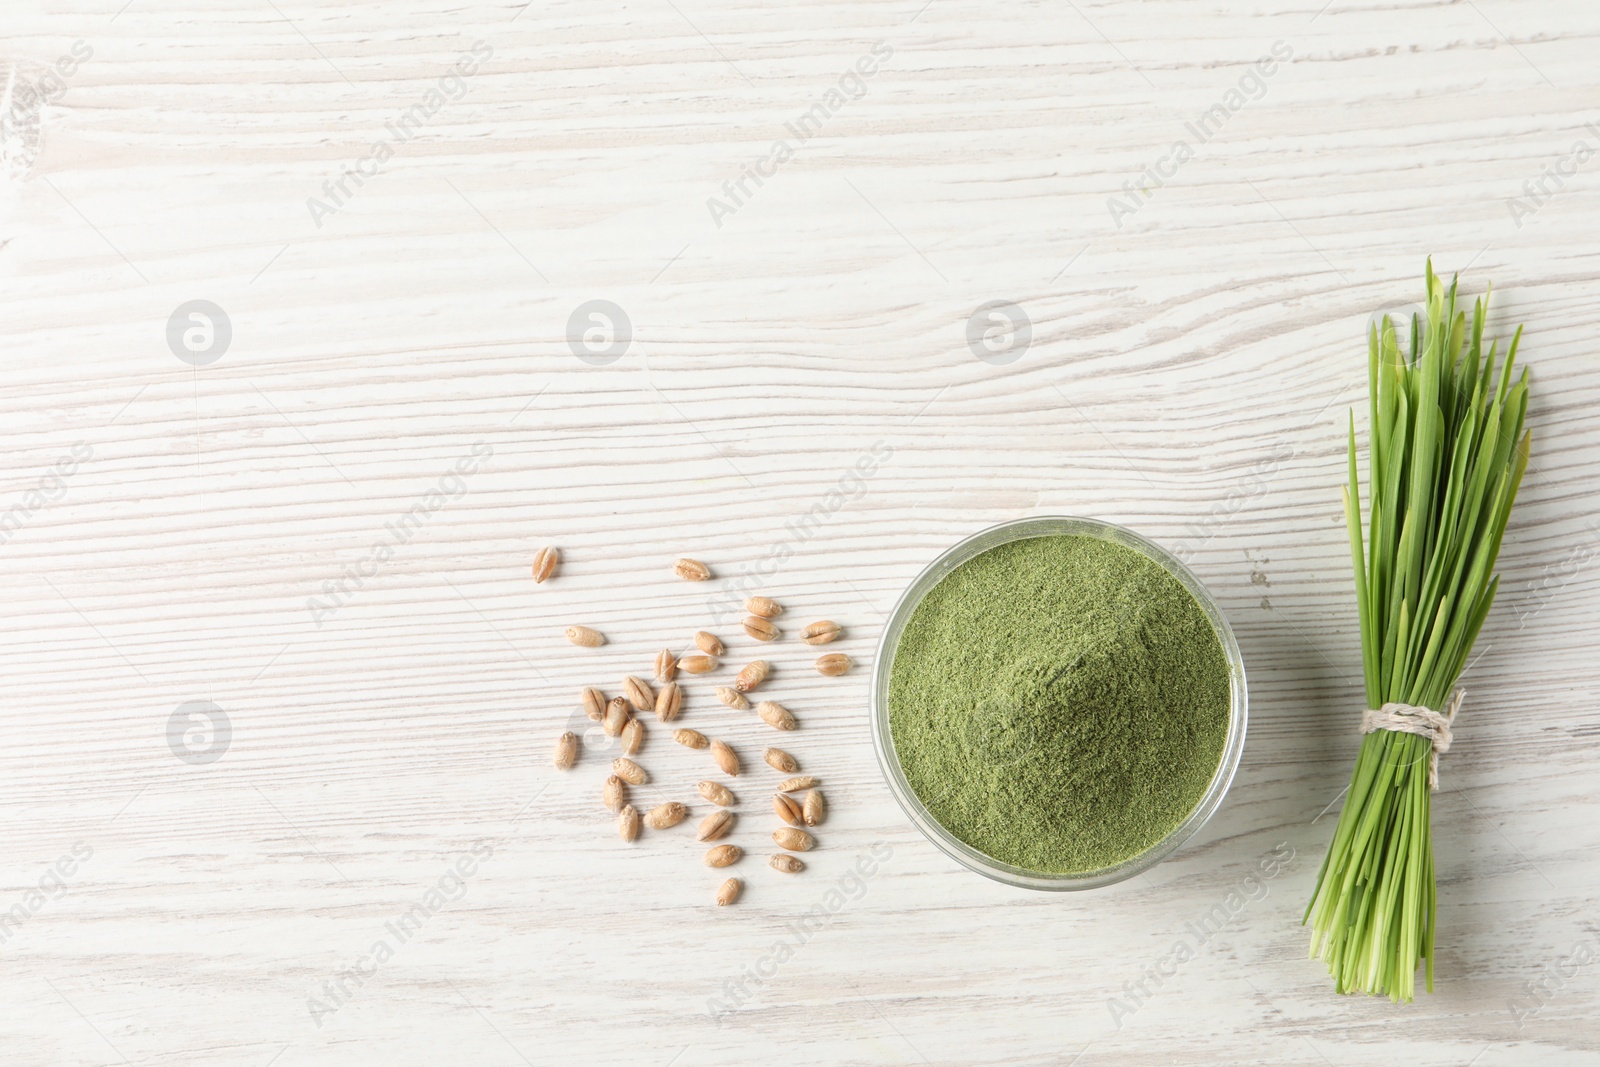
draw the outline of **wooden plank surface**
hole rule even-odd
[[[1600,1030],[1597,598],[1600,216],[1599,10],[1574,0],[1295,4],[878,2],[775,5],[649,0],[637,4],[63,0],[7,7],[0,58],[11,90],[0,189],[0,527],[6,579],[0,765],[1,1056],[7,1064],[1080,1064],[1593,1064]],[[1037,513],[1096,515],[1180,548],[1231,616],[1250,672],[1250,739],[1228,802],[1189,847],[1131,883],[1079,896],[1012,891],[959,869],[918,836],[887,793],[868,740],[867,695],[875,636],[900,590],[942,548],[988,524]],[[1335,995],[1299,924],[1355,750],[1361,669],[1339,496],[1346,409],[1363,405],[1366,316],[1417,300],[1425,255],[1475,293],[1495,282],[1495,329],[1526,321],[1535,451],[1434,814],[1441,906],[1438,991],[1409,1006]],[[702,627],[728,640],[730,667],[692,684],[683,723],[731,738],[751,763],[769,733],[715,704],[709,687],[758,652],[776,663],[773,691],[804,717],[790,747],[826,784],[833,812],[800,878],[764,868],[761,774],[741,782],[744,901],[718,910],[693,836],[678,830],[623,846],[599,803],[600,745],[569,775],[548,766],[583,684],[614,688]],[[648,801],[689,794],[708,762],[654,731]],[[622,310],[632,330],[615,359],[569,343],[569,318],[593,300]],[[790,639],[769,650],[742,637],[732,605],[746,587],[783,599]],[[824,680],[792,630],[823,616],[841,620],[854,672]],[[184,348],[191,301],[232,332],[225,349]],[[981,337],[994,301],[1021,308],[1029,333]],[[527,567],[547,542],[566,550],[560,579],[535,588]],[[707,560],[718,579],[690,586],[668,572],[682,554]],[[560,630],[578,620],[607,632],[604,649],[573,649]]]

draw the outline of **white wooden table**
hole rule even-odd
[[[1,55],[13,80],[0,205],[3,630],[0,1061],[22,1065],[678,1064],[1595,1064],[1600,1046],[1597,515],[1600,129],[1599,10],[1578,0],[1433,4],[980,3],[952,0],[756,5],[680,0],[609,4],[77,0],[7,6]],[[884,787],[868,741],[867,690],[874,636],[903,585],[942,547],[997,520],[1047,513],[1097,515],[1181,548],[1230,614],[1249,664],[1251,733],[1232,794],[1204,833],[1148,875],[1107,891],[1061,896],[1010,890],[959,869],[914,833]],[[1336,996],[1299,923],[1354,755],[1361,698],[1353,597],[1338,497],[1347,407],[1363,405],[1366,316],[1417,300],[1427,254],[1475,293],[1494,280],[1497,330],[1526,321],[1535,452],[1434,815],[1441,902],[1438,991],[1408,1006]],[[833,812],[801,877],[765,869],[764,776],[742,778],[745,899],[719,910],[690,825],[624,846],[598,801],[603,751],[561,775],[548,758],[588,682],[609,690],[703,626],[728,639],[733,666],[757,653],[726,605],[748,584],[788,604],[772,689],[805,720],[790,747],[825,783]],[[755,754],[770,734],[710,699],[727,669],[693,684],[684,720]],[[685,797],[708,763],[655,731],[645,752],[659,798]],[[843,621],[855,672],[824,680],[792,630],[823,616]],[[567,553],[560,579],[535,587],[527,568],[548,542]],[[707,560],[719,579],[691,586],[667,570],[683,554]],[[572,648],[560,629],[581,620],[610,635],[599,651]],[[1176,942],[1221,913],[1191,961],[1167,965]]]

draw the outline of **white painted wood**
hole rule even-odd
[[[25,912],[0,945],[0,1059],[14,1064],[1069,1064],[1594,1064],[1600,961],[1564,964],[1576,948],[1598,951],[1595,664],[1600,281],[1595,43],[1600,12],[1576,1],[1441,5],[893,2],[755,5],[692,0],[596,5],[85,1],[7,7],[2,58],[35,80],[78,46],[93,52],[50,89],[35,157],[24,106],[1,210],[0,509],[22,509],[4,544],[0,906]],[[1060,898],[1005,889],[956,868],[914,833],[884,788],[868,742],[865,695],[874,634],[901,587],[938,550],[987,523],[1049,512],[1100,516],[1184,547],[1233,620],[1249,665],[1253,723],[1237,785],[1202,837],[1145,877],[1111,890]],[[1494,279],[1497,328],[1525,320],[1536,452],[1434,817],[1442,900],[1437,992],[1409,1006],[1336,996],[1298,926],[1356,745],[1359,662],[1339,495],[1346,407],[1363,402],[1365,316],[1416,299],[1425,254],[1475,292]],[[854,673],[819,679],[802,644],[757,648],[723,618],[729,666],[692,686],[683,724],[731,737],[755,768],[739,780],[745,900],[719,911],[689,826],[624,847],[597,801],[604,753],[561,775],[548,762],[583,683],[609,688],[713,620],[712,599],[760,568],[791,633],[811,618],[841,619]],[[764,869],[763,730],[714,704],[709,685],[757,653],[778,664],[771,688],[805,720],[789,747],[826,782],[833,813],[802,877]],[[479,43],[492,54],[320,228],[306,206]],[[1129,1017],[1108,1005],[1282,843],[1296,858]],[[493,856],[320,1026],[307,1009],[475,844]],[[880,43],[892,55],[720,227],[706,207]],[[1107,207],[1275,47],[1291,57],[1119,228]],[[319,625],[307,606],[477,448],[490,451],[449,500]],[[615,364],[587,366],[566,345],[567,316],[593,298],[627,309],[635,339]],[[181,363],[164,337],[173,309],[200,298],[226,310],[233,341],[211,366]],[[979,361],[965,341],[973,310],[999,299],[1026,309],[1032,345],[1006,366]],[[197,699],[226,710],[232,742],[217,762],[194,766],[168,750],[168,718]],[[858,892],[718,1022],[707,1011],[837,886]],[[655,730],[644,755],[661,797],[684,796],[710,764]],[[1508,202],[1555,167],[1573,170],[1530,217]],[[527,566],[546,542],[567,553],[560,578],[535,588]],[[687,553],[715,566],[719,581],[693,587],[668,572]],[[561,640],[573,620],[601,627],[612,642],[591,653]],[[1514,999],[1543,978],[1552,991],[1519,1026]],[[851,865],[890,852],[858,883]]]

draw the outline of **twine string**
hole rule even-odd
[[[1428,782],[1430,790],[1438,790],[1438,756],[1448,751],[1451,743],[1451,726],[1465,696],[1465,689],[1458,688],[1454,692],[1443,714],[1427,707],[1397,702],[1387,702],[1377,709],[1365,710],[1360,730],[1363,735],[1379,730],[1408,733],[1428,739],[1431,743]]]

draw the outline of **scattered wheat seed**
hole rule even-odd
[[[842,653],[831,653],[819,657],[815,663],[815,669],[825,676],[840,676],[847,672],[853,664],[850,657]]]
[[[656,655],[655,668],[655,676],[658,681],[665,682],[672,682],[676,676],[678,668],[678,663],[677,659],[670,649],[663,649]]]
[[[705,655],[689,655],[680,660],[678,666],[686,673],[696,675],[704,674],[713,670],[718,666],[718,662],[715,658]]]
[[[607,736],[616,737],[620,736],[631,716],[628,710],[627,703],[622,697],[614,697],[608,704],[602,723],[603,730]]]
[[[802,812],[805,824],[809,827],[814,827],[819,825],[825,820],[826,809],[822,794],[819,790],[813,789],[806,794],[802,806]]]
[[[701,822],[697,830],[697,840],[704,842],[720,839],[728,834],[731,830],[735,821],[734,813],[726,808],[719,808],[706,816]]]
[[[738,776],[740,769],[740,765],[737,755],[731,747],[719,740],[711,741],[710,750],[713,758],[721,770],[731,776]]]
[[[648,684],[638,677],[629,675],[624,679],[623,688],[623,694],[635,711],[643,712],[651,710],[656,702],[654,693]]]
[[[648,773],[638,764],[627,757],[616,757],[612,763],[613,773],[631,786],[639,786],[645,784],[648,780]]]
[[[653,829],[660,830],[668,829],[681,823],[688,815],[688,809],[684,804],[674,801],[659,805],[651,810],[645,818],[648,826]]]
[[[599,647],[605,643],[605,637],[598,631],[586,626],[574,625],[566,628],[565,635],[572,644],[584,647]]]
[[[843,630],[837,623],[830,620],[822,620],[808,625],[802,632],[803,639],[807,644],[818,645],[829,643],[835,640]]]
[[[667,682],[655,696],[655,712],[659,722],[670,722],[677,718],[681,710],[682,692],[678,682]]]
[[[618,813],[617,821],[619,836],[626,842],[631,842],[637,839],[640,831],[640,816],[637,810],[630,804],[625,804]]]
[[[769,725],[779,730],[790,731],[796,729],[797,725],[796,719],[790,711],[778,703],[770,701],[763,701],[757,705],[757,713],[760,718]]]
[[[728,866],[738,861],[743,856],[743,851],[738,845],[724,844],[713,847],[705,854],[704,861],[707,866],[718,868]]]
[[[557,741],[554,756],[554,764],[556,768],[564,770],[569,769],[576,764],[580,750],[580,738],[576,733],[569,731],[560,735]]]
[[[703,780],[697,784],[697,790],[703,798],[715,804],[725,807],[731,806],[736,802],[733,793],[720,783],[709,780]]]
[[[770,598],[758,595],[748,598],[743,605],[751,615],[769,619],[779,616],[783,611],[782,606]]]
[[[738,674],[735,679],[734,688],[741,693],[748,693],[757,688],[766,678],[770,670],[770,665],[767,661],[758,659],[747,664]]]
[[[554,574],[559,562],[559,550],[553,546],[543,548],[536,554],[532,566],[532,577],[536,584],[544,582]]]
[[[776,640],[780,635],[780,631],[768,620],[759,616],[746,616],[741,625],[748,636],[767,643]]]
[[[603,786],[602,796],[606,807],[613,812],[619,812],[627,802],[627,784],[615,774],[611,774],[606,779]]]
[[[679,578],[692,581],[707,581],[711,576],[710,570],[705,564],[693,559],[681,558],[674,563],[674,572]]]
[[[772,836],[774,841],[781,847],[793,851],[806,851],[812,849],[815,844],[815,839],[804,830],[794,827],[783,827],[773,832]]]
[[[775,812],[783,821],[794,827],[799,827],[804,825],[802,805],[791,797],[782,793],[773,794],[772,802]]]
[[[623,753],[627,756],[632,756],[637,754],[641,748],[644,740],[644,726],[641,720],[635,718],[629,720],[623,729],[621,736]]]

